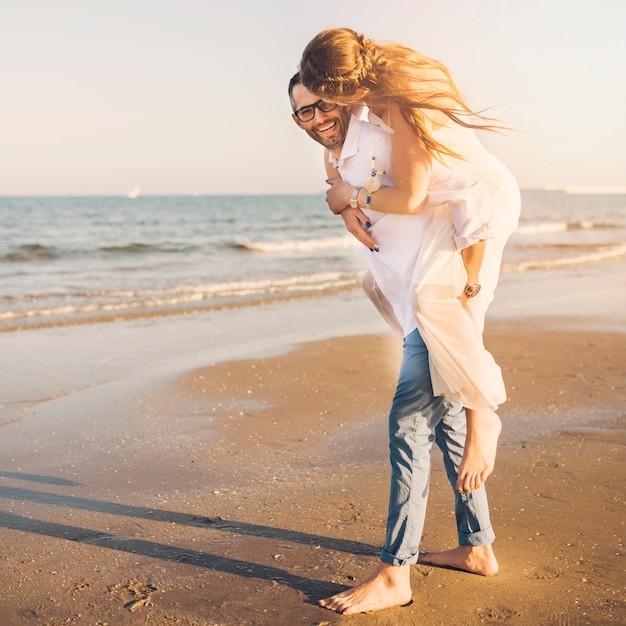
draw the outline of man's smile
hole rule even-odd
[[[337,121],[338,120],[333,120],[333,121],[317,127],[316,131],[319,132],[323,132],[321,133],[327,132],[331,130],[336,127]]]

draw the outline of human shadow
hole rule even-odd
[[[0,498],[30,502],[123,516],[195,527],[204,527],[213,530],[280,540],[349,553],[361,556],[369,556],[378,555],[380,549],[374,545],[315,534],[233,520],[229,520],[218,517],[208,517],[179,512],[90,499],[6,486],[0,486]]]
[[[276,582],[284,584],[305,595],[309,602],[334,594],[348,587],[329,582],[317,580],[293,574],[275,567],[257,564],[242,560],[210,554],[196,550],[184,549],[169,545],[138,539],[131,539],[75,526],[33,519],[8,512],[0,511],[0,526],[13,530],[72,541],[171,562],[177,562],[244,577]]]
[[[0,477],[14,479],[22,480],[44,484],[64,486],[77,486],[81,483],[67,479],[51,476],[18,472],[0,470]]]
[[[316,580],[293,574],[276,567],[257,564],[251,562],[134,538],[128,538],[76,526],[38,520],[0,510],[0,526],[10,529],[137,554],[172,562],[179,562],[249,578],[277,581],[303,593],[312,604],[317,599],[335,594],[348,587],[331,582]],[[329,537],[322,535],[215,517],[200,516],[181,512],[118,503],[2,485],[0,489],[0,498],[122,516],[238,534],[290,542],[363,556],[374,556],[379,554],[379,548],[371,544]],[[10,472],[0,472],[0,476],[29,480],[45,484],[76,485],[71,481],[43,476]]]

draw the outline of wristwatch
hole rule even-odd
[[[357,185],[354,189],[350,199],[349,204],[351,208],[359,208],[358,201],[358,194],[362,187],[358,186]]]
[[[469,298],[475,297],[480,291],[481,289],[481,285],[479,284],[466,284],[464,288],[463,293]]]

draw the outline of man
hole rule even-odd
[[[320,602],[322,606],[343,614],[349,614],[381,609],[411,601],[409,565],[418,561],[418,548],[424,520],[430,469],[430,450],[434,439],[442,451],[447,474],[454,489],[466,439],[466,420],[462,407],[448,403],[441,397],[433,394],[427,349],[416,327],[404,337],[403,361],[389,418],[392,479],[386,540],[379,566],[372,577],[357,587]],[[485,490],[482,486],[470,493],[455,493],[455,508],[459,545],[451,550],[419,556],[419,562],[451,567],[486,576],[498,574],[498,564],[491,546],[495,536],[491,527]],[[351,114],[350,109],[320,100],[305,88],[297,74],[290,80],[289,93],[295,123],[317,142],[326,148],[325,158],[339,164],[350,128],[360,123]],[[350,231],[371,250],[378,250],[378,242],[368,233],[369,219],[354,203],[340,213]],[[370,285],[367,291],[387,321],[397,330],[397,318],[384,298],[377,299],[376,289]],[[366,178],[371,170],[369,150],[355,150],[353,145],[350,154],[352,170],[358,159],[362,161],[362,181]],[[335,178],[332,166],[327,165],[328,179]],[[396,217],[419,219],[417,215]]]

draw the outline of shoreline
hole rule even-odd
[[[225,625],[340,624],[347,619],[315,606],[318,599],[364,579],[375,565],[383,537],[388,487],[386,415],[396,379],[400,346],[360,292],[252,309],[5,334],[0,337],[2,387],[0,421],[0,621],[8,626],[24,623]],[[626,387],[623,381],[626,307],[611,294],[620,281],[595,270],[581,278],[576,272],[543,274],[540,281],[503,280],[487,325],[486,344],[502,367],[510,397],[501,410],[504,427],[496,469],[488,484],[501,573],[493,580],[424,565],[411,568],[415,605],[352,618],[365,626],[471,624],[620,624],[626,620],[622,583]],[[439,455],[435,454],[423,550],[446,549],[456,543],[451,496]]]
[[[502,272],[495,300],[488,313],[488,319],[525,318],[532,316],[545,317],[559,316],[558,324],[562,324],[564,318],[585,318],[596,328],[600,317],[604,328],[609,326],[622,331],[626,304],[626,259],[548,269]],[[239,309],[275,307],[301,301],[312,301],[345,295],[350,298],[362,296],[360,281],[356,279],[347,283],[343,282],[314,291],[307,291],[282,295],[267,294],[253,298],[188,306],[168,306],[135,310],[127,310],[73,317],[60,317],[35,321],[35,317],[26,318],[28,322],[15,325],[9,320],[4,320],[0,325],[0,334],[37,330],[109,323],[147,322],[161,318],[193,317],[197,319]],[[529,297],[520,297],[520,289],[531,292],[523,294]],[[593,298],[584,298],[586,294],[593,294]]]

